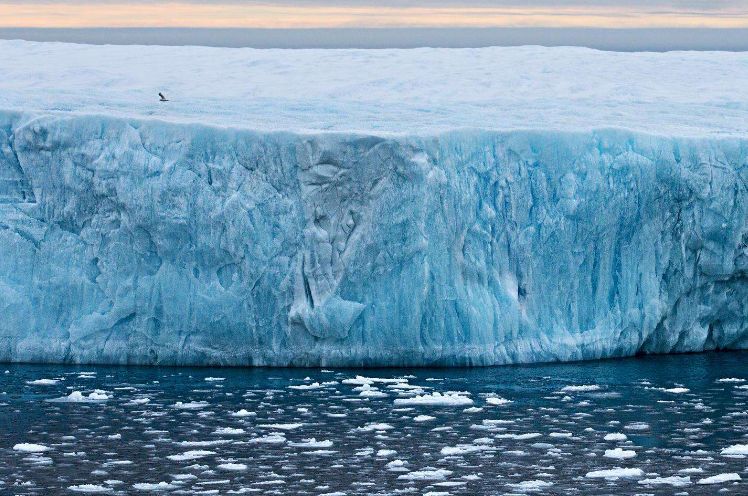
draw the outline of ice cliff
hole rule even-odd
[[[90,116],[34,116],[5,111],[0,124],[0,360],[186,364],[359,365],[494,364],[623,356],[643,352],[672,352],[748,346],[748,141],[736,138],[672,138],[619,130],[580,132],[522,131],[462,131],[423,137],[383,137],[349,134],[264,133],[204,126]]]

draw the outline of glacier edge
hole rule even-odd
[[[196,365],[483,365],[589,359],[651,353],[748,348],[748,140],[738,138],[657,136],[625,130],[562,131],[540,130],[504,131],[462,130],[427,136],[383,136],[335,133],[264,132],[101,116],[26,114],[6,111],[0,114],[0,361]]]

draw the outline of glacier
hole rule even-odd
[[[31,68],[13,69],[9,63],[0,87],[0,361],[180,365],[359,366],[489,365],[618,357],[638,354],[748,348],[748,136],[744,130],[748,108],[744,103],[731,103],[729,79],[716,80],[722,101],[710,93],[699,103],[673,100],[658,125],[646,115],[638,126],[635,111],[620,113],[627,126],[615,126],[615,108],[583,127],[567,110],[593,111],[573,100],[558,109],[528,108],[528,115],[548,109],[548,125],[518,126],[513,113],[450,99],[458,118],[488,119],[480,126],[451,125],[438,116],[430,129],[405,102],[398,109],[413,120],[399,121],[394,113],[386,130],[367,125],[380,106],[353,109],[349,130],[303,121],[328,101],[323,98],[267,127],[246,125],[239,110],[220,126],[223,107],[203,119],[191,112],[210,101],[149,112],[126,98],[92,107],[76,87],[46,99],[20,90]],[[115,48],[2,42],[13,62],[50,50],[107,53]],[[253,110],[244,99],[236,107],[267,118],[290,100]],[[534,48],[519,53],[546,53],[548,59],[565,51]],[[377,51],[351,51],[350,58],[381,56]],[[748,75],[748,56],[744,55],[739,74]],[[340,114],[316,116],[337,123]],[[101,84],[112,75],[101,68]],[[59,70],[41,65],[36,72]]]
[[[511,131],[457,131],[430,137],[380,137],[368,135],[275,133],[95,116],[34,116],[5,112],[0,125],[0,359],[8,361],[253,365],[480,365],[625,356],[643,352],[680,352],[748,346],[748,140],[662,137],[614,129],[585,132]]]

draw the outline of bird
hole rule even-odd
[[[161,102],[165,102],[170,101],[163,95],[164,94],[160,92],[158,93]]]

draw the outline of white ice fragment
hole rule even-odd
[[[71,491],[77,493],[96,494],[104,494],[111,493],[114,489],[107,487],[103,486],[94,484],[83,484],[79,485],[74,485],[67,488]]]
[[[370,423],[366,425],[358,428],[356,430],[365,432],[376,431],[384,431],[394,429],[392,425],[384,423]]]
[[[465,406],[473,404],[473,400],[466,396],[465,393],[446,393],[442,394],[438,392],[434,392],[430,394],[419,395],[409,398],[398,398],[394,400],[394,404],[399,406],[408,405],[431,406]]]
[[[58,379],[39,379],[35,380],[27,381],[27,384],[32,385],[54,385],[59,383],[61,381]]]
[[[200,409],[207,407],[210,404],[206,401],[197,401],[185,402],[177,401],[172,408],[189,410]]]
[[[600,390],[600,386],[596,385],[571,385],[563,387],[560,391],[567,393],[582,392],[588,392]]]
[[[720,454],[728,456],[748,456],[748,444],[736,444],[723,449]]]
[[[289,389],[302,390],[310,390],[319,389],[323,387],[319,382],[315,382],[310,384],[292,385],[287,386]]]
[[[163,481],[156,483],[137,483],[132,486],[134,489],[142,491],[149,491],[154,492],[171,490],[177,488],[178,486]]]
[[[614,468],[612,469],[607,469],[603,470],[591,471],[586,474],[586,478],[603,478],[607,479],[630,478],[635,478],[643,476],[644,472],[638,468]]]
[[[616,448],[612,449],[606,449],[604,455],[606,458],[621,459],[626,459],[636,457],[636,452],[632,450],[625,450],[621,448]]]
[[[215,435],[239,435],[247,433],[243,428],[221,427],[216,429],[213,433]]]
[[[258,415],[254,412],[251,412],[245,409],[241,409],[231,414],[234,417],[245,417],[254,416]]]
[[[217,465],[218,470],[219,469],[229,471],[243,471],[247,470],[247,465],[242,463],[225,463]]]
[[[690,477],[686,476],[683,477],[679,476],[672,476],[668,477],[664,477],[648,478],[639,480],[638,483],[644,485],[668,485],[678,487],[689,485],[691,481]]]
[[[530,480],[517,483],[508,484],[515,489],[521,492],[535,492],[543,490],[549,488],[554,484],[552,482],[541,480]]]
[[[40,444],[26,443],[18,443],[13,446],[13,450],[28,453],[38,453],[45,452],[51,450],[51,448]]]
[[[289,445],[295,447],[318,448],[328,448],[333,446],[333,442],[329,440],[325,440],[317,441],[316,438],[309,438],[304,440],[301,442],[290,442]]]
[[[447,477],[452,474],[452,471],[444,469],[439,469],[427,467],[427,468],[398,476],[398,479],[405,480],[417,480],[422,481],[443,480]]]
[[[199,459],[208,456],[217,454],[213,451],[205,450],[191,450],[180,454],[167,456],[167,458],[173,461],[182,461]]]
[[[604,440],[607,441],[625,441],[628,439],[626,435],[622,433],[609,433],[604,436]]]
[[[294,430],[299,428],[303,426],[303,423],[276,423],[274,424],[260,424],[259,427],[268,429],[287,430]]]
[[[436,417],[428,415],[417,415],[412,419],[416,422],[424,422],[434,420],[436,419]]]
[[[698,484],[706,485],[740,481],[742,480],[740,475],[736,473],[723,473],[714,476],[703,478],[698,481]]]

